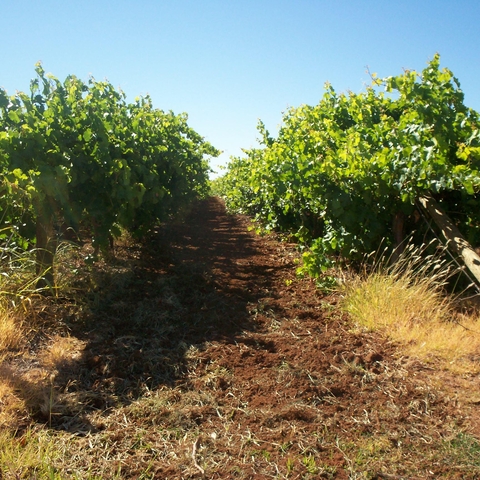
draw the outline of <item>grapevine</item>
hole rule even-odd
[[[261,121],[258,128],[262,138],[260,147],[246,151],[246,156],[232,159],[225,175],[218,183],[230,209],[251,214],[268,229],[276,229],[294,234],[302,244],[308,246],[304,254],[305,269],[316,276],[338,260],[358,260],[384,243],[393,250],[399,249],[407,233],[416,228],[416,201],[423,194],[433,194],[472,240],[479,241],[480,134],[478,113],[466,106],[460,84],[451,71],[440,67],[440,56],[436,55],[422,72],[407,71],[398,76],[381,79],[372,74],[372,84],[362,93],[339,94],[327,83],[323,99],[315,106],[303,105],[286,111],[277,138],[272,138]]]
[[[76,229],[81,224],[93,233],[92,240],[97,249],[106,249],[110,238],[119,234],[122,228],[140,236],[156,223],[180,211],[196,197],[206,194],[208,187],[208,158],[218,156],[219,152],[188,126],[186,114],[177,115],[154,108],[149,97],[138,98],[132,103],[127,103],[125,94],[105,81],[99,82],[92,78],[86,83],[71,74],[63,83],[52,75],[46,74],[41,65],[36,64],[36,79],[31,81],[29,95],[19,92],[12,96],[0,88],[0,149],[2,197],[0,204],[2,227],[15,227],[19,238],[37,246],[37,273],[42,277],[38,286],[53,286],[53,257],[57,235],[54,227],[62,225]]]

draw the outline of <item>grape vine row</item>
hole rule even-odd
[[[381,79],[372,73],[372,84],[362,93],[339,94],[327,83],[323,99],[315,106],[303,105],[286,111],[277,137],[273,138],[260,120],[258,127],[261,138],[259,147],[245,151],[245,156],[232,158],[223,177],[218,180],[216,186],[231,210],[252,215],[268,229],[275,229],[293,234],[306,247],[304,255],[304,268],[316,277],[338,260],[359,260],[367,253],[375,251],[382,242],[394,249],[400,247],[406,235],[417,228],[416,200],[423,194],[432,193],[472,242],[480,241],[480,128],[478,113],[464,105],[464,96],[458,80],[449,69],[440,69],[440,58],[437,53],[422,72],[406,71],[400,75]]]
[[[177,115],[154,108],[150,97],[137,98],[133,103],[127,103],[125,94],[106,81],[97,81],[92,78],[85,82],[70,74],[63,83],[52,75],[46,74],[40,63],[35,66],[36,76],[31,82],[29,95],[20,91],[10,97],[5,90],[0,89],[0,171],[1,175],[0,220],[0,235],[7,235],[13,228],[19,241],[26,245],[36,241],[38,252],[38,272],[47,271],[43,279],[44,285],[51,285],[54,280],[51,265],[54,246],[51,242],[54,225],[62,224],[76,229],[81,224],[92,232],[94,246],[106,249],[110,237],[118,235],[122,228],[140,236],[156,223],[181,210],[193,199],[208,192],[208,159],[220,153],[187,125],[187,114]]]

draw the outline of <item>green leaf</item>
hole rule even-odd
[[[13,121],[15,123],[20,123],[21,121],[21,120],[17,112],[13,110],[11,110],[8,112],[8,116],[12,122]]]
[[[82,136],[84,141],[88,143],[92,137],[93,136],[92,131],[91,129],[87,129],[83,134]]]
[[[469,195],[473,195],[475,194],[475,190],[472,181],[465,181],[463,184],[464,187],[466,191]]]

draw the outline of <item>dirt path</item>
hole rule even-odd
[[[403,357],[380,336],[356,331],[337,307],[337,297],[322,295],[311,280],[296,277],[297,255],[295,249],[271,236],[260,237],[248,229],[250,223],[245,218],[227,215],[221,200],[213,198],[198,204],[185,222],[157,230],[143,249],[119,249],[117,270],[110,284],[102,277],[104,287],[89,321],[89,333],[75,333],[86,345],[81,359],[61,370],[56,381],[60,392],[55,428],[83,435],[75,445],[89,450],[89,472],[107,475],[121,468],[123,478],[137,478],[148,464],[154,478],[202,478],[243,478],[480,478],[480,460],[474,458],[470,463],[455,449],[456,442],[465,441],[464,448],[474,449],[476,444],[468,432],[477,433],[471,405],[463,405],[452,389],[436,388],[441,380],[455,381]],[[84,461],[78,456],[77,469]]]

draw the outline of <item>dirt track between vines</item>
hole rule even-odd
[[[153,478],[253,478],[480,478],[480,462],[466,465],[445,452],[461,431],[479,439],[480,425],[474,392],[465,398],[465,382],[478,387],[478,378],[462,379],[402,356],[400,350],[380,335],[359,331],[340,310],[338,295],[323,295],[311,280],[296,277],[298,254],[293,246],[279,241],[274,235],[260,236],[250,230],[248,218],[227,215],[220,199],[212,198],[198,204],[185,222],[159,229],[142,251],[128,250],[125,254],[136,266],[120,288],[102,290],[102,300],[91,321],[90,331],[77,336],[84,344],[81,359],[61,370],[55,381],[60,394],[54,427],[59,431],[76,432],[79,451],[89,452],[89,471],[107,478],[121,466],[122,478],[137,478],[148,463]],[[81,452],[72,454],[71,468],[82,468]],[[69,399],[71,395],[85,407],[80,413]],[[109,451],[109,462],[102,460]]]

